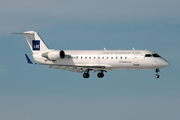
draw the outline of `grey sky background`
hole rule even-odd
[[[179,64],[180,59],[179,54],[180,34],[180,1],[176,0],[165,0],[159,1],[153,0],[149,1],[139,0],[131,0],[127,1],[121,0],[93,0],[89,1],[79,0],[50,0],[33,0],[29,1],[19,0],[9,0],[5,1],[1,1],[0,8],[0,42],[1,59],[0,66],[0,119],[5,120],[50,120],[48,119],[57,120],[113,120],[121,119],[128,120],[167,120],[171,119],[176,120],[180,120],[180,85]],[[154,70],[130,70],[132,71],[122,70],[108,71],[103,79],[98,79],[95,73],[91,73],[90,79],[84,79],[81,74],[62,70],[50,69],[46,66],[27,65],[24,54],[28,54],[33,61],[30,49],[23,35],[11,35],[6,33],[30,31],[28,30],[36,30],[50,48],[67,50],[69,49],[76,50],[80,49],[84,50],[86,49],[99,50],[104,48],[109,49],[130,49],[133,47],[136,49],[148,49],[156,52],[169,61],[171,65],[167,68],[160,70],[161,79],[155,79],[155,74]]]

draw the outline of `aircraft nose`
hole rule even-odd
[[[163,65],[163,67],[168,67],[170,64],[168,61],[164,60]]]
[[[162,58],[161,60],[157,62],[159,67],[162,68],[168,67],[170,64],[169,62]]]

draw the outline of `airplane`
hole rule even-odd
[[[104,72],[107,72],[108,70],[125,69],[129,70],[134,69],[154,69],[156,73],[155,78],[159,78],[161,76],[157,73],[159,73],[161,68],[164,68],[169,66],[170,64],[162,57],[156,53],[152,51],[148,50],[135,50],[133,47],[132,50],[106,50],[104,47],[104,50],[61,50],[49,49],[48,47],[38,34],[37,32],[33,31],[25,31],[27,32],[19,33],[11,33],[14,34],[24,34],[31,50],[32,51],[32,55],[34,59],[34,60],[39,63],[33,63],[30,59],[26,53],[25,55],[26,59],[29,64],[44,65],[49,65],[49,68],[59,69],[72,71],[73,72],[83,73],[83,77],[85,78],[89,78],[90,76],[89,72],[91,71],[98,72],[97,75],[98,78],[103,78],[104,76]]]

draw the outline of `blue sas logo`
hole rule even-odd
[[[32,46],[33,50],[40,50],[40,40],[32,40]]]

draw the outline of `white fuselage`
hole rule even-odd
[[[55,60],[49,60],[43,57],[42,58],[42,53],[33,54],[34,59],[39,62],[45,64],[60,65],[64,65],[83,66],[105,66],[104,70],[124,69],[158,69],[163,68],[169,66],[169,63],[164,59],[154,52],[147,50],[65,50],[65,58],[61,59],[62,58]],[[77,71],[80,72],[82,71]]]

